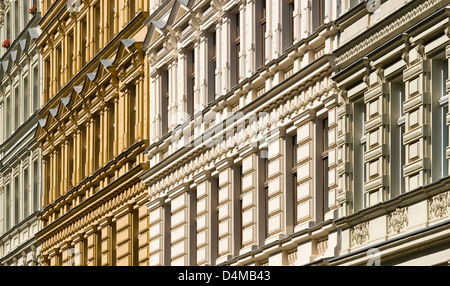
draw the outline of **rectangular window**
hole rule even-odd
[[[11,14],[10,10],[9,10],[6,15],[6,38],[10,40],[11,42],[13,41],[11,37],[11,21],[10,12]]]
[[[365,123],[366,113],[365,103],[363,97],[353,103],[354,111],[354,133],[353,131],[354,139],[354,150],[353,154],[354,170],[354,210],[356,211],[365,208],[364,189],[364,185],[366,181],[366,172],[364,156],[366,149]]]
[[[86,17],[81,20],[81,68],[83,68],[86,64],[88,61],[87,56],[88,58],[88,55],[86,51],[87,49],[87,22]]]
[[[292,176],[292,192],[293,214],[293,224],[294,228],[297,225],[298,221],[298,216],[297,212],[298,204],[298,195],[297,197],[298,182],[297,167],[298,169],[297,158],[297,152],[298,146],[297,139],[297,135],[294,135],[291,140],[291,144],[292,152],[291,156],[292,166],[291,170]]]
[[[69,137],[68,142],[68,185],[68,190],[70,190],[74,185],[73,179],[74,167],[74,147],[73,149],[74,143],[74,139],[71,137]]]
[[[23,111],[24,121],[26,121],[30,114],[29,111],[29,96],[28,92],[29,88],[28,83],[28,77],[24,77],[23,84]]]
[[[67,49],[68,57],[67,56],[68,64],[68,77],[69,81],[70,81],[73,75],[73,71],[74,53],[74,32],[70,32],[68,36],[68,46],[70,47],[72,47]],[[99,41],[94,41],[97,42]]]
[[[109,128],[108,129],[108,142],[107,147],[108,145],[108,150],[109,160],[113,160],[114,156],[114,150],[115,130],[115,107],[113,102],[111,105],[110,103],[108,110],[109,110],[108,115]]]
[[[20,102],[19,91],[19,87],[16,87],[14,90],[14,131],[18,129],[20,124]]]
[[[40,106],[39,105],[39,78],[38,67],[34,67],[33,72],[33,111],[34,111],[38,110]]]
[[[100,2],[98,2],[94,7],[94,34],[96,35],[100,35],[101,25],[101,17]],[[94,41],[94,54],[96,54],[99,52],[100,48],[100,40],[98,37],[97,40]]]
[[[264,192],[264,225],[265,237],[266,239],[269,235],[269,215],[268,211],[269,191],[269,173],[268,175],[269,167],[269,159],[267,158],[263,158],[263,172]]]
[[[56,154],[57,163],[56,161],[57,167],[56,165],[57,180],[55,188],[56,188],[55,192],[56,194],[56,198],[57,198],[63,194],[61,188],[65,186],[62,186],[62,173],[63,169],[62,162],[62,149],[59,149]]]
[[[137,139],[136,134],[137,112],[136,99],[137,95],[136,94],[136,86],[134,85],[130,85],[130,145],[134,143]]]
[[[193,116],[194,112],[195,100],[194,101],[195,93],[195,67],[196,69],[195,60],[195,49],[193,48],[192,50],[188,52],[187,61],[187,92],[188,90],[187,99],[187,112],[189,116]]]
[[[39,173],[38,162],[37,160],[33,162],[33,211],[37,211],[39,208],[40,203],[39,192]]]
[[[8,184],[7,183],[6,188],[5,209],[5,217],[6,223],[5,225],[6,231],[9,231],[11,227],[11,195],[10,184]]]
[[[234,81],[233,85],[238,84],[240,80],[240,14],[239,12],[235,15],[234,20],[235,25],[234,34],[234,49],[232,49],[232,52],[234,52],[234,63],[234,71],[235,77],[231,77],[235,80]]]
[[[238,183],[239,197],[239,208],[240,214],[239,212],[240,218],[239,222],[240,224],[240,243],[241,249],[244,245],[244,239],[243,235],[244,231],[243,218],[244,209],[243,204],[243,194],[244,196],[243,189],[243,176],[244,178],[242,166],[241,164],[239,167],[238,165],[238,171],[239,181],[236,183]]]
[[[23,17],[23,27],[25,27],[27,25],[28,21],[29,8],[28,5],[28,0],[23,0],[23,5],[22,9]]]
[[[50,89],[51,76],[51,70],[50,59],[46,59],[45,62],[45,66],[44,64],[45,70],[44,72],[45,76],[44,84],[45,86],[45,93],[46,95],[43,103],[41,104],[45,105],[48,102],[52,95],[52,93]]]
[[[405,163],[405,148],[403,142],[403,137],[405,130],[405,118],[403,114],[403,103],[405,99],[405,85],[401,76],[391,82],[390,112],[391,116],[390,132],[391,140],[390,168],[391,178],[391,196],[392,198],[404,193],[405,181],[403,171],[403,167]]]
[[[217,41],[216,32],[214,31],[210,34],[208,43],[209,47],[209,51],[208,78],[208,103],[213,102],[215,99],[216,85],[216,81],[215,76],[217,65]]]
[[[100,128],[101,124],[100,119],[100,115],[95,115],[94,120],[94,170],[98,170],[100,167],[100,151],[101,153],[100,146],[101,130]]]
[[[63,74],[62,54],[62,49],[61,45],[59,45],[56,50],[57,58],[57,64],[56,62],[58,75],[56,78],[57,78],[57,84],[58,92],[62,87],[62,76],[59,76]]]
[[[329,210],[328,202],[329,190],[328,181],[329,183],[328,173],[329,175],[328,158],[328,133],[329,129],[328,124],[328,118],[324,118],[322,122],[322,155],[321,153],[322,161],[322,173],[323,179],[322,196],[323,198],[322,203],[323,201],[322,210],[322,220],[325,220],[325,215]]]
[[[258,16],[260,28],[259,26],[259,32],[256,36],[258,40],[257,39],[257,43],[261,46],[257,50],[257,66],[259,67],[264,65],[265,63],[266,53],[265,36],[267,28],[267,18],[266,20],[267,13],[266,4],[266,0],[261,0],[263,1],[258,1],[256,2],[257,8],[259,14]]]
[[[111,40],[114,36],[114,20],[115,4],[115,0],[110,0],[109,3],[110,7],[108,10],[108,24],[109,40]]]
[[[24,218],[26,218],[29,214],[29,175],[28,168],[26,168],[25,170],[24,168],[23,179],[23,197],[24,195],[23,202],[23,210]]]
[[[81,168],[81,180],[82,180],[87,176],[86,174],[87,154],[86,135],[86,127],[84,126],[85,127],[81,127]]]
[[[289,23],[288,21],[289,26],[288,31],[288,42],[289,46],[293,45],[294,39],[294,16],[295,4],[294,0],[288,0],[288,13]]]
[[[325,16],[325,0],[313,0],[312,5],[312,31],[310,32],[314,32],[317,29],[324,24]]]
[[[169,93],[169,73],[167,69],[166,69],[162,71],[161,76],[161,107],[162,129],[162,135],[166,134],[168,131],[168,115]]]
[[[11,102],[10,97],[9,95],[6,99],[6,111],[5,126],[6,138],[10,136],[11,130]]]
[[[135,17],[136,13],[136,5],[135,0],[130,0],[129,3],[130,20],[130,21]]]
[[[14,179],[14,225],[16,225],[19,223],[20,219],[20,191],[19,178],[17,175]]]
[[[432,107],[431,105],[432,114],[432,183],[444,177],[448,177],[448,160],[446,157],[446,149],[448,145],[448,139],[449,135],[448,131],[448,127],[446,123],[446,116],[448,112],[448,97],[446,89],[446,82],[448,78],[448,62],[444,54],[441,54],[432,59],[431,87],[432,91]]]
[[[14,4],[14,16],[15,14],[14,21],[14,37],[17,38],[20,32],[20,27],[19,20],[20,16],[19,9],[19,5],[18,1],[15,1]]]

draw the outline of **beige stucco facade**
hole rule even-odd
[[[149,265],[448,265],[449,197],[446,185],[448,173],[448,20],[448,1],[389,1],[359,2],[352,1],[270,1],[237,1],[169,1],[149,17],[149,31],[143,46],[150,62],[151,138],[146,153],[151,167],[140,177],[149,188]]]

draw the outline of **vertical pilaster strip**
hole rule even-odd
[[[149,229],[148,233],[149,245],[149,266],[163,266],[165,261],[164,256],[170,251],[167,249],[165,249],[165,234],[169,232],[165,230],[165,223],[164,219],[165,207],[171,207],[164,204],[164,198],[161,198],[148,206],[149,216]]]
[[[285,173],[284,159],[285,155],[284,132],[281,130],[277,130],[267,139],[268,145],[268,160],[269,158],[268,174],[269,178],[267,211],[268,219],[268,237],[265,243],[282,238],[286,233],[285,223],[286,219],[285,204],[285,186],[283,181]]]
[[[117,266],[133,266],[133,252],[132,254],[133,244],[133,206],[131,205],[127,205],[115,213],[116,223],[116,234],[115,232],[116,240],[115,246],[116,248],[116,256]]]
[[[315,218],[314,214],[315,210],[314,206],[315,192],[314,172],[315,166],[314,161],[316,152],[314,136],[315,135],[314,114],[310,112],[305,112],[295,123],[297,130],[297,203],[295,204],[297,207],[297,223],[298,225],[294,231],[302,227],[307,223]]]
[[[365,154],[366,174],[366,182],[364,186],[364,197],[366,207],[372,206],[389,198],[387,193],[389,186],[388,178],[389,162],[389,147],[383,138],[388,138],[389,134],[389,119],[384,111],[389,109],[389,87],[384,81],[384,72],[380,67],[370,74],[368,88],[364,95],[364,100],[367,112],[367,116],[365,126],[366,143],[367,149]]]
[[[337,177],[338,175],[337,192],[338,216],[341,217],[351,214],[352,198],[352,170],[351,166],[352,142],[352,111],[351,104],[348,103],[343,99],[347,97],[345,93],[338,95],[338,106],[336,110],[337,122],[336,132],[337,138],[336,143],[337,147]]]
[[[202,265],[211,264],[210,257],[212,240],[210,239],[211,235],[211,204],[212,206],[211,197],[211,183],[205,176],[202,181],[197,183],[197,194],[196,201],[197,205],[196,212],[197,230],[196,228],[197,242],[196,248],[197,254],[197,262],[196,260],[197,265]]]
[[[337,109],[336,104],[331,104],[333,105],[328,106],[328,155],[329,181],[328,179],[329,185],[328,207],[330,211],[334,210],[338,207],[337,202],[337,187],[338,183],[337,166],[337,137]]]
[[[138,256],[138,260],[139,266],[149,266],[149,215],[147,207],[145,203],[147,201],[146,197],[144,201],[138,202],[138,243],[137,245],[139,249]]]
[[[405,127],[405,132],[403,137],[403,141],[405,145],[405,154],[406,154],[404,170],[405,180],[405,191],[408,192],[431,182],[431,155],[429,150],[431,150],[431,115],[431,104],[428,79],[429,71],[429,61],[425,59],[424,48],[420,43],[417,46],[409,51],[409,63],[403,73],[403,77],[406,87],[406,97],[403,106],[404,112],[406,116]]]
[[[100,248],[101,248],[100,252],[101,254],[100,265],[103,266],[111,266],[113,265],[112,256],[113,251],[112,234],[113,231],[112,222],[110,217],[106,217],[105,219],[101,221],[99,225],[100,233],[101,244]]]
[[[241,252],[246,252],[254,250],[257,248],[259,239],[258,224],[258,212],[257,203],[259,198],[258,189],[258,163],[257,148],[249,148],[246,150],[241,150],[240,153],[242,158],[242,171],[243,175],[242,182],[242,236],[242,248]]]
[[[215,264],[219,264],[222,262],[233,256],[233,239],[232,235],[233,221],[233,199],[232,170],[232,162],[226,161],[216,167],[219,174],[218,206],[219,211],[218,216],[219,223],[218,228],[218,258]]]
[[[189,243],[190,225],[191,210],[190,205],[190,195],[187,191],[188,187],[182,184],[177,191],[176,191],[170,196],[171,200],[171,250],[171,266],[187,266],[190,262],[190,256],[193,252],[191,251]]]

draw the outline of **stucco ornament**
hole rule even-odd
[[[358,246],[363,244],[369,240],[369,222],[364,222],[354,226],[351,230],[351,245],[354,246]]]
[[[399,233],[405,229],[408,225],[408,208],[402,208],[404,209],[397,208],[395,211],[388,215],[388,233],[391,234],[395,233]]]
[[[429,209],[428,207],[429,212],[428,215],[429,219],[432,219],[441,218],[447,215],[448,213],[449,203],[449,199],[450,197],[448,192],[446,192],[435,196],[428,201]]]

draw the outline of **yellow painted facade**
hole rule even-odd
[[[148,260],[146,248],[148,223],[146,190],[137,175],[148,168],[144,152],[148,144],[149,127],[147,117],[149,111],[148,94],[148,63],[145,59],[145,53],[140,48],[146,34],[146,26],[142,23],[148,16],[148,1],[101,1],[75,1],[72,7],[67,6],[67,1],[43,1],[41,26],[42,34],[38,41],[43,61],[44,83],[42,97],[43,107],[39,114],[41,118],[36,135],[42,149],[43,167],[43,209],[39,216],[43,229],[36,235],[42,246],[41,265],[133,265],[146,264]]]

